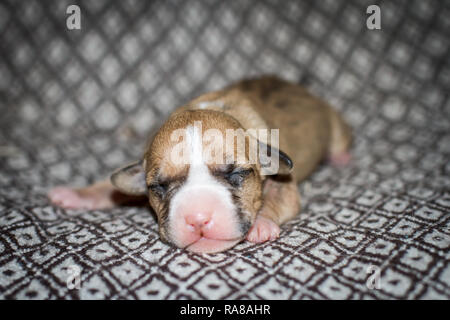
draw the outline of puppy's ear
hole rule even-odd
[[[293,166],[293,162],[287,154],[280,150],[276,148],[266,144],[258,140],[258,152],[259,162],[261,166],[261,175],[285,175],[289,174],[292,170]]]
[[[139,161],[130,164],[115,171],[111,176],[111,180],[112,184],[122,192],[126,194],[133,195],[147,195],[148,190],[146,185],[145,172],[143,164],[143,161]]]

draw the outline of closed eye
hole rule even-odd
[[[216,176],[224,178],[224,179],[234,187],[240,187],[244,181],[247,176],[253,172],[253,168],[244,168],[236,167],[233,165],[227,165],[226,167],[218,169],[214,169],[212,173]]]
[[[153,183],[149,185],[149,191],[157,195],[158,197],[163,198],[164,196],[167,192],[169,187],[169,183],[164,182],[162,183]]]
[[[227,165],[222,165],[211,168],[211,171],[213,175],[218,176],[224,176],[228,174],[230,174],[237,169],[235,165],[233,164],[225,164]]]
[[[165,197],[169,194],[169,195],[179,188],[184,182],[186,178],[185,176],[179,175],[181,176],[169,177],[157,177],[148,187],[149,191],[157,195],[161,199]]]

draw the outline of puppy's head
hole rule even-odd
[[[135,195],[148,195],[150,203],[158,218],[160,235],[163,240],[176,246],[197,252],[218,252],[228,249],[244,239],[254,221],[262,205],[262,187],[267,171],[261,161],[262,149],[266,158],[279,160],[277,173],[287,173],[292,167],[292,162],[285,154],[275,148],[271,148],[243,130],[239,122],[232,117],[218,111],[204,110],[190,110],[176,113],[163,125],[150,144],[142,160],[117,170],[111,177],[113,184],[122,192]]]

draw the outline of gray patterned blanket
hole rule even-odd
[[[381,29],[370,30],[366,26],[368,1],[269,1],[77,1],[81,15],[81,30],[69,30],[66,25],[68,1],[3,1],[0,6],[0,299],[384,299],[450,299],[450,37],[450,3],[446,1],[381,1]],[[283,226],[279,240],[262,244],[242,243],[225,253],[198,255],[167,246],[159,240],[155,219],[149,209],[130,207],[91,212],[64,210],[51,206],[46,197],[47,188],[60,184],[81,186],[106,176],[111,170],[140,155],[147,134],[177,106],[203,92],[219,88],[240,78],[273,72],[291,80],[307,77],[312,90],[340,110],[355,130],[352,164],[340,169],[324,165],[299,187],[303,198],[301,215]]]

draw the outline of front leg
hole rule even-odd
[[[130,196],[120,192],[113,186],[109,179],[94,184],[84,188],[77,189],[64,186],[55,187],[48,192],[48,197],[53,204],[63,208],[72,209],[85,209],[89,210],[102,209],[107,209],[130,203],[135,203],[140,204],[147,198],[139,196]]]
[[[276,180],[269,177],[265,183],[263,191],[264,203],[256,219],[247,236],[247,240],[251,242],[258,243],[270,240],[273,240],[279,237],[280,230],[279,226],[283,223],[295,217],[300,212],[300,196],[297,185],[292,179],[292,177],[286,180]]]

